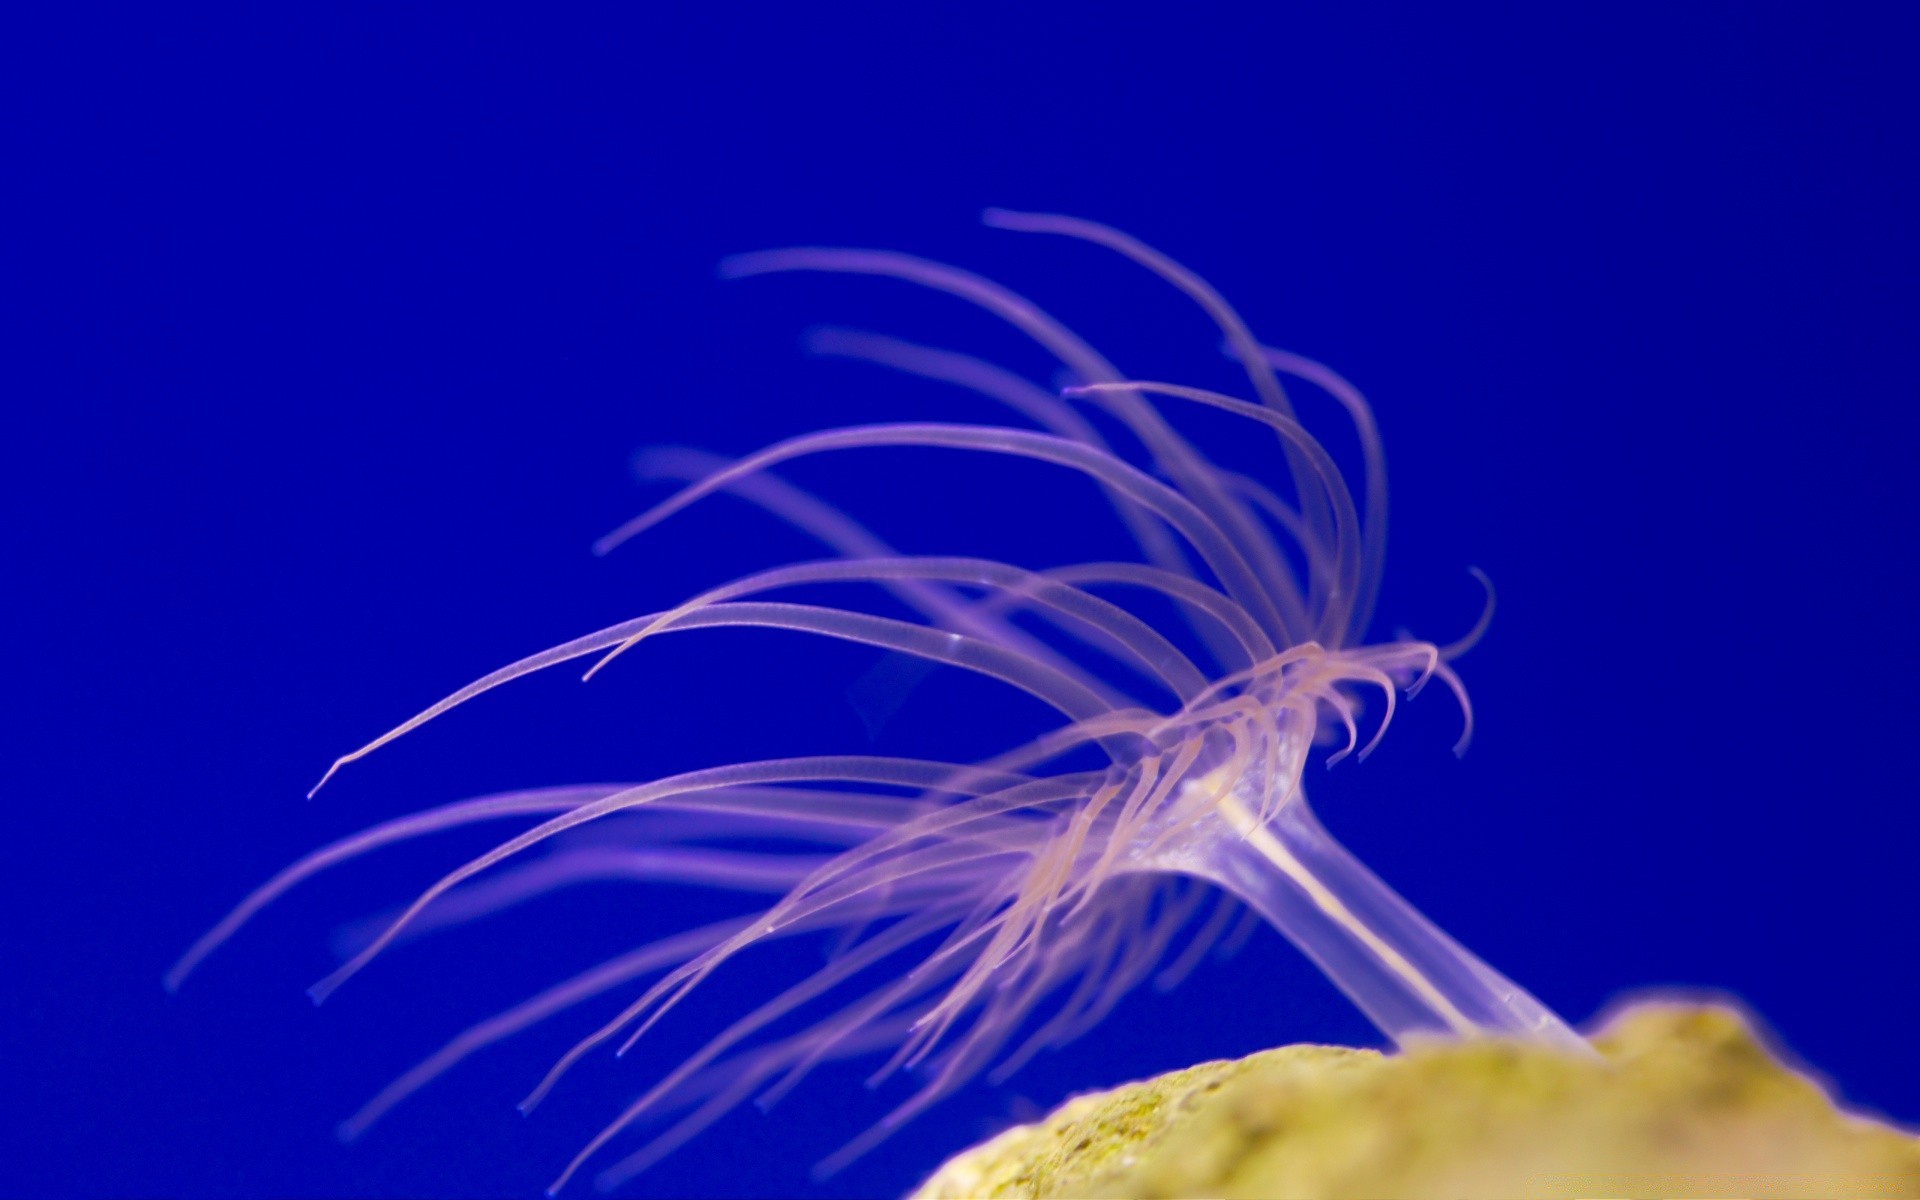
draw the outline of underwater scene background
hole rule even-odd
[[[1425,914],[1573,1022],[1644,989],[1706,989],[1747,1003],[1850,1104],[1920,1124],[1911,952],[1920,820],[1913,803],[1920,268],[1912,16],[1886,7],[1693,5],[1424,13],[1410,6],[886,9],[321,14],[76,12],[7,40],[14,202],[6,243],[10,659],[7,985],[0,989],[0,1193],[153,1195],[535,1195],[615,1107],[701,1042],[703,1003],[731,1013],[819,959],[818,944],[756,950],[626,1059],[590,1061],[530,1119],[513,1104],[583,1029],[562,1021],[477,1056],[343,1148],[333,1126],[456,1030],[605,955],[732,910],[697,891],[592,887],[403,948],[316,1011],[302,990],[333,967],[339,930],[396,904],[491,833],[390,851],[295,892],[169,997],[160,973],[247,889],[322,842],[409,810],[510,787],[647,778],[719,762],[830,751],[977,759],[1039,732],[1039,708],[985,680],[905,670],[878,652],[757,630],[652,642],[585,685],[565,670],[490,695],[303,796],[327,763],[459,684],[511,659],[816,548],[759,512],[719,499],[601,560],[587,545],[665,493],[630,478],[637,449],[680,444],[732,455],[830,424],[999,419],[963,393],[799,351],[809,327],[851,325],[971,350],[1049,382],[1040,352],[964,305],[883,282],[821,277],[721,283],[723,255],[791,244],[875,246],[957,263],[1033,296],[1136,375],[1231,388],[1234,370],[1201,317],[1117,256],[980,227],[986,205],[1072,213],[1126,228],[1208,276],[1267,341],[1330,363],[1368,392],[1384,433],[1395,507],[1375,636],[1458,637],[1480,613],[1479,567],[1500,593],[1487,638],[1457,664],[1476,705],[1475,745],[1456,762],[1457,711],[1437,691],[1404,708],[1376,755],[1306,774],[1320,819]],[[1378,1033],[1283,940],[1265,929],[1167,994],[1143,988],[1088,1035],[997,1085],[974,1084],[824,1184],[807,1170],[899,1101],[861,1088],[868,1064],[829,1064],[769,1113],[739,1111],[624,1189],[630,1195],[899,1195],[954,1151],[1079,1091],[1291,1041],[1379,1042]],[[863,516],[902,549],[1047,565],[1130,553],[1096,491],[1063,471],[905,451],[838,455],[782,472]],[[1277,456],[1208,413],[1182,420],[1224,462],[1265,471]],[[1309,427],[1339,420],[1318,396],[1301,402]]]

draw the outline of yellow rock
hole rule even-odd
[[[945,1164],[915,1195],[920,1200],[983,1200],[990,1197],[1194,1197],[1747,1196],[1920,1196],[1920,1138],[1837,1109],[1817,1084],[1778,1062],[1738,1012],[1718,1006],[1657,1002],[1625,1009],[1591,1040],[1602,1057],[1591,1061],[1512,1042],[1436,1043],[1389,1056],[1363,1050],[1303,1045],[1203,1065],[1071,1101],[1040,1123],[1011,1130]]]

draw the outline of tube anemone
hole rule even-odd
[[[594,879],[709,888],[776,897],[756,914],[670,934],[565,980],[466,1031],[391,1084],[341,1127],[348,1137],[474,1052],[592,1000],[624,992],[629,1001],[553,1064],[522,1105],[534,1106],[595,1048],[631,1045],[729,961],[773,940],[829,935],[826,965],[766,999],[655,1081],[584,1146],[554,1188],[643,1122],[654,1138],[600,1171],[602,1185],[617,1185],[749,1097],[771,1102],[826,1060],[885,1055],[875,1078],[910,1069],[919,1085],[875,1126],[822,1165],[832,1170],[984,1071],[999,1080],[1038,1050],[1079,1036],[1143,979],[1176,979],[1226,935],[1241,904],[1285,934],[1391,1038],[1513,1036],[1585,1049],[1554,1014],[1425,920],[1329,837],[1306,804],[1301,771],[1322,744],[1330,762],[1377,745],[1399,701],[1437,677],[1473,719],[1454,661],[1486,625],[1455,644],[1363,641],[1380,582],[1386,525],[1385,464],[1370,407],[1352,384],[1319,363],[1260,344],[1232,308],[1197,275],[1121,232],[1070,217],[989,211],[989,226],[1074,238],[1122,254],[1189,297],[1215,322],[1252,398],[1132,378],[1024,297],[955,267],[880,251],[800,247],[735,257],[721,268],[730,279],[801,270],[889,277],[948,294],[996,315],[1049,351],[1077,382],[1057,393],[965,354],[845,329],[816,332],[812,349],[951,383],[1010,410],[1020,424],[888,423],[807,433],[730,462],[684,450],[644,454],[641,473],[683,485],[597,544],[605,553],[718,491],[732,492],[820,540],[832,557],[767,569],[495,670],[335,762],[324,777],[487,690],[565,661],[592,660],[589,675],[655,636],[754,625],[848,641],[983,675],[1030,694],[1059,713],[1059,725],[982,763],[832,754],[711,767],[649,782],[553,788],[466,801],[391,821],[309,855],[260,887],[188,951],[166,979],[171,988],[269,902],[311,875],[386,845],[485,821],[521,821],[520,831],[427,886],[409,906],[356,936],[340,967],[311,989],[317,1003],[412,934],[482,917],[527,897]],[[843,511],[769,473],[803,456],[910,447],[1041,462],[1091,479],[1140,549],[1141,559],[1038,570],[978,558],[901,555]],[[1275,478],[1255,480],[1215,466],[1169,418],[1195,405],[1221,410],[1274,443]],[[1330,395],[1350,418],[1363,472],[1358,500],[1323,443],[1299,421],[1286,387],[1302,381]],[[820,584],[881,589],[918,615],[916,620],[768,596]],[[1144,595],[1186,623],[1159,629],[1125,604]],[[1366,697],[1381,699],[1379,721],[1362,737]],[[1103,429],[1123,432],[1138,451],[1122,452]]]

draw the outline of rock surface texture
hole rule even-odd
[[[1390,1056],[1368,1051],[1303,1044],[1200,1066],[1071,1101],[1038,1124],[1015,1128],[945,1164],[915,1195],[920,1200],[980,1200],[991,1197],[1153,1197],[1792,1196],[1920,1196],[1920,1137],[1836,1109],[1818,1084],[1779,1062],[1740,1014],[1726,1007],[1659,1002],[1624,1009],[1591,1039],[1601,1057],[1589,1061],[1506,1041],[1437,1044]]]

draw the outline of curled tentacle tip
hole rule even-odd
[[[1439,648],[1439,655],[1444,661],[1457,658],[1473,648],[1483,638],[1490,626],[1497,602],[1497,594],[1489,575],[1478,567],[1469,565],[1467,570],[1471,577],[1481,584],[1485,592],[1485,597],[1480,615],[1467,633],[1457,640]]]
[[[306,988],[306,994],[316,1007],[324,1003],[351,975],[351,970],[345,968]]]
[[[305,794],[306,799],[311,800],[334,776],[349,759],[342,758],[334,761],[327,769],[322,776]]]

